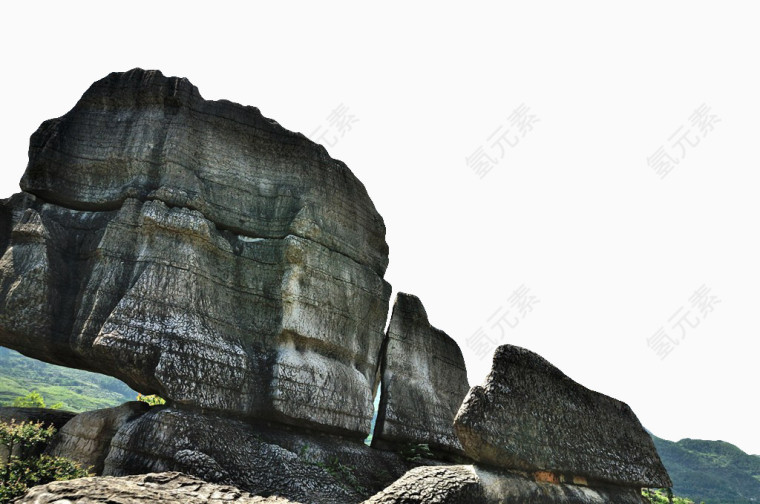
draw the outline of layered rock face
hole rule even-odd
[[[135,70],[112,74],[92,86],[72,110],[63,117],[45,122],[31,139],[29,165],[21,183],[23,192],[1,202],[0,218],[0,344],[48,362],[109,374],[146,393],[156,393],[175,403],[361,435],[367,434],[372,414],[372,393],[391,288],[382,278],[388,261],[384,224],[363,187],[343,163],[330,159],[324,148],[262,116],[258,110],[224,101],[205,101],[187,79],[165,78],[160,72]]]
[[[423,305],[416,296],[399,293],[396,299],[387,333],[386,348],[381,362],[382,390],[373,440],[402,444],[428,444],[433,448],[457,453],[461,452],[461,446],[454,432],[453,425],[454,417],[469,389],[464,359],[457,343],[442,331],[431,326]]]
[[[539,355],[519,347],[504,344],[495,351],[492,369],[484,386],[473,387],[455,418],[455,429],[467,455],[479,462],[499,467],[534,473],[537,478],[551,482],[599,483],[633,487],[671,487],[671,482],[651,439],[629,407],[624,403],[588,389],[576,383]]]

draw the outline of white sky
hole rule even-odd
[[[467,344],[478,329],[495,341],[520,345],[538,352],[581,384],[627,402],[650,431],[671,441],[686,437],[729,440],[750,453],[760,453],[757,429],[760,252],[757,143],[760,113],[757,15],[733,1],[709,8],[702,2],[638,2],[615,8],[612,2],[468,3],[466,9],[388,1],[373,9],[350,4],[296,3],[239,8],[228,2],[214,2],[215,8],[192,7],[190,3],[133,1],[121,9],[104,2],[3,6],[0,24],[2,57],[0,144],[2,198],[15,192],[26,164],[29,137],[43,120],[65,114],[91,83],[109,73],[142,66],[189,78],[207,99],[227,99],[254,106],[289,129],[308,134],[320,126],[328,135],[330,155],[345,162],[364,184],[387,225],[391,262],[386,277],[395,290],[420,295],[432,322],[459,342],[467,360],[471,384],[480,383],[489,369],[492,346],[482,359]],[[661,179],[647,161],[661,146],[680,163]],[[679,344],[662,360],[646,342],[661,328]],[[511,304],[510,295],[523,284],[539,302],[522,317]],[[490,172],[480,179],[465,160],[480,148],[495,161]],[[523,103],[536,119],[521,136],[509,117]],[[689,299],[702,284],[711,289],[712,309],[704,314]],[[326,118],[342,104],[351,129],[343,133]],[[691,117],[703,103],[710,108],[702,129]],[[500,307],[511,327],[488,318]],[[683,334],[674,324],[685,314],[687,326]]]

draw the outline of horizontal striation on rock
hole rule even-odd
[[[399,292],[395,301],[386,337],[385,349],[381,361],[381,375],[382,391],[373,441],[400,444],[429,444],[432,448],[461,454],[462,449],[453,428],[454,417],[469,389],[464,359],[458,344],[444,332],[430,325],[424,306],[416,296]]]
[[[670,487],[671,482],[651,439],[627,404],[586,388],[575,382],[539,355],[520,347],[505,344],[496,350],[491,371],[484,386],[475,386],[470,391],[455,418],[455,430],[467,455],[479,462],[499,467],[530,472],[546,472],[571,481],[577,477],[593,482],[635,487]]]
[[[206,102],[187,81],[138,70],[110,76],[94,85],[67,116],[45,123],[32,139],[29,166],[21,185],[27,191],[0,202],[0,343],[41,360],[113,375],[145,393],[157,393],[172,402],[366,436],[372,415],[372,393],[391,289],[382,277],[388,259],[384,225],[361,184],[343,164],[329,158],[323,148],[261,116],[258,110],[226,102]],[[159,157],[148,144],[163,141]],[[212,138],[204,144],[196,135]],[[187,158],[185,149],[198,150]]]
[[[159,199],[170,205],[198,210],[218,227],[252,237],[282,238],[290,234],[310,239],[366,265],[382,276],[389,261],[383,219],[376,211],[363,185],[341,161],[333,160],[321,146],[263,116],[258,109],[229,102],[204,100],[198,91],[186,78],[164,77],[160,72],[136,69],[125,73],[113,73],[92,85],[68,115],[45,122],[31,138],[29,164],[21,182],[22,189],[55,204],[80,209],[117,209],[126,198]]]

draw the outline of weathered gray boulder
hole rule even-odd
[[[477,461],[495,466],[531,472],[548,472],[563,481],[604,482],[633,487],[671,487],[671,482],[651,439],[629,407],[624,403],[579,385],[539,355],[519,347],[505,344],[496,350],[491,371],[484,386],[473,387],[455,418],[455,429],[467,455]]]
[[[466,466],[454,466],[422,467],[413,469],[386,489],[367,500],[366,504],[553,504],[641,504],[642,500],[638,489],[600,486],[596,487],[538,481],[517,473],[493,471],[472,465]]]
[[[119,477],[93,477],[54,482],[34,487],[16,502],[23,504],[112,504],[116,503],[123,504],[161,503],[174,504],[222,504],[226,503],[247,504],[299,504],[280,497],[266,497],[253,496],[234,487],[210,483],[176,472],[168,472]]]
[[[46,451],[51,455],[65,457],[79,463],[81,467],[89,468],[92,473],[101,474],[103,470],[103,464],[110,448],[112,438],[125,424],[134,420],[148,411],[151,407],[145,402],[131,401],[116,407],[90,411],[75,416],[60,429]]]
[[[391,320],[387,331],[385,351],[381,362],[382,390],[372,443],[427,444],[434,449],[461,453],[461,446],[453,430],[453,420],[469,388],[464,359],[459,347],[455,341],[442,331],[430,325],[424,306],[416,296],[399,293],[394,304]]]
[[[278,495],[304,503],[357,503],[380,490],[405,473],[409,467],[398,454],[371,449],[359,441],[353,442],[336,435],[304,432],[268,423],[252,423],[222,416],[167,407],[154,407],[149,412],[126,424],[113,437],[103,469],[103,475],[116,476],[153,472],[180,471],[216,483],[230,484],[258,495]]]
[[[29,164],[21,183],[23,192],[0,203],[0,343],[37,359],[112,375],[144,393],[156,393],[172,402],[351,434],[366,437],[373,411],[371,396],[391,289],[382,277],[388,262],[384,223],[361,184],[344,164],[330,158],[324,148],[262,116],[258,109],[221,101],[206,101],[186,79],[164,77],[160,72],[135,70],[112,74],[92,86],[66,116],[45,122],[31,139]]]

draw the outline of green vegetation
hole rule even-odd
[[[64,405],[60,402],[54,404],[50,406],[46,406],[44,399],[37,391],[33,391],[25,396],[20,396],[15,398],[12,403],[12,406],[18,408],[39,408],[60,409]]]
[[[691,498],[696,502],[704,501],[705,504],[757,504],[760,500],[760,456],[747,454],[732,444],[721,441],[708,441],[689,439],[673,442],[652,436],[659,454],[673,481],[673,493]]]
[[[671,502],[670,498],[672,498],[672,504],[694,504],[694,501],[689,499],[670,495],[668,489],[642,489],[642,496],[645,497],[648,502],[652,504],[670,504]]]
[[[116,378],[49,364],[26,357],[12,350],[0,347],[0,406],[12,406],[18,397],[28,397],[35,392],[44,403],[53,405],[69,411],[79,412],[115,406],[134,399],[138,394]]]
[[[430,449],[428,444],[422,443],[418,444],[407,444],[399,453],[406,461],[414,464],[421,463],[424,458],[430,459],[435,457]]]
[[[315,465],[322,468],[345,488],[352,489],[358,493],[358,494],[366,496],[368,493],[367,489],[361,484],[354,473],[355,467],[343,464],[335,455],[326,463],[316,462]]]
[[[4,446],[7,453],[4,460],[0,461],[0,503],[7,503],[24,494],[29,487],[54,481],[71,479],[88,476],[88,471],[80,467],[75,463],[65,458],[40,455],[41,447],[45,445],[56,432],[52,425],[46,428],[40,423],[26,422],[16,423],[12,421],[8,423],[0,423],[0,445]]]
[[[371,420],[370,431],[368,437],[363,441],[367,446],[371,446],[373,438],[378,415],[379,409],[379,405],[382,389],[382,384],[378,384],[375,394],[373,405],[374,412]]]
[[[158,406],[166,404],[166,400],[161,397],[157,395],[147,395],[137,394],[137,401],[144,402],[152,406]]]

